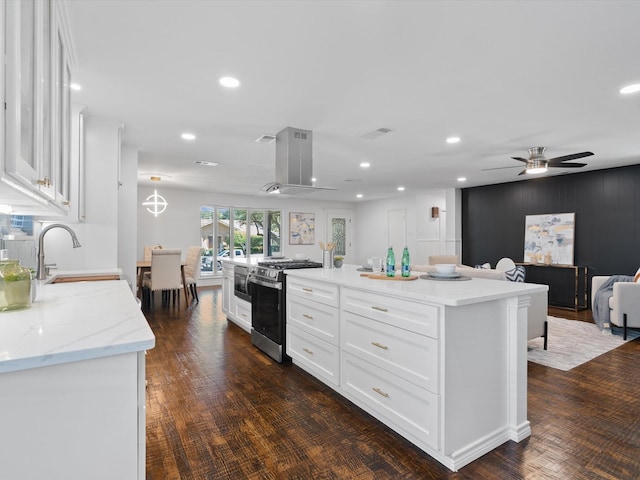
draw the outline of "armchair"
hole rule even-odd
[[[613,284],[612,295],[608,298],[609,322],[612,324],[623,328],[623,339],[627,340],[627,328],[640,328],[640,283],[633,282],[633,277],[628,277],[630,281],[615,281]],[[596,306],[596,300],[597,292],[604,283],[612,277],[608,276],[594,276],[592,279],[592,289],[591,294],[592,310],[594,314],[594,320],[598,323],[596,308],[597,309],[607,308],[601,305]],[[602,296],[599,301],[605,301],[606,297]]]

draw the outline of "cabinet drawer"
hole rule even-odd
[[[439,307],[425,304],[405,299],[399,299],[379,294],[375,294],[347,288],[343,288],[340,303],[342,310],[350,312],[367,317],[423,335],[438,339],[438,325]]]
[[[342,375],[342,388],[360,404],[363,408],[376,417],[401,433],[405,432],[414,437],[420,442],[435,449],[439,449],[439,407],[440,397],[398,377],[378,368],[363,360],[343,351],[341,371]]]
[[[288,355],[292,358],[295,363],[308,372],[324,381],[334,385],[339,385],[339,348],[324,341],[299,329],[294,326],[287,326],[287,341],[286,350]]]
[[[287,324],[295,326],[306,332],[316,336],[334,345],[338,345],[339,341],[339,310],[335,307],[330,306],[291,295],[287,297]]]
[[[287,276],[286,282],[287,286],[287,295],[295,295],[331,306],[338,307],[339,303],[339,290],[338,285],[306,279],[294,278]]]
[[[387,324],[346,312],[343,314],[342,345],[343,351],[349,352],[387,370],[400,377],[434,393],[439,393],[439,370],[438,351],[439,345],[438,340],[391,326]]]

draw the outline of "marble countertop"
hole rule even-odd
[[[359,265],[345,265],[341,268],[327,269],[322,268],[289,270],[284,271],[288,276],[328,282],[350,287],[387,294],[397,297],[453,306],[467,305],[492,300],[548,291],[548,285],[531,284],[480,278],[474,278],[464,281],[444,281],[419,279],[407,281],[372,279],[360,276],[364,272],[358,271]],[[414,275],[426,275],[426,273],[415,271]]]
[[[155,344],[155,338],[126,281],[122,280],[48,284],[44,281],[39,283],[37,299],[28,310],[0,313],[0,374],[15,371],[151,349]]]

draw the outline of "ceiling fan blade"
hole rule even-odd
[[[526,169],[522,171],[517,175],[522,175],[527,174],[527,169]]]
[[[520,157],[511,157],[512,159],[520,161],[526,163],[528,162],[528,160]]]
[[[481,171],[488,171],[504,169],[519,168],[521,167],[518,165],[512,165],[514,166],[497,167],[493,168],[489,168],[481,169]]]
[[[588,164],[580,163],[561,163],[559,164],[549,164],[548,167],[557,168],[566,168],[564,167],[571,168],[578,168],[586,166]]]
[[[554,166],[559,164],[559,163],[572,160],[586,157],[594,155],[592,152],[585,152],[577,153],[564,156],[556,157],[548,160],[550,166]]]

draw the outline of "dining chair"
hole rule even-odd
[[[196,246],[192,246],[188,249],[184,268],[185,282],[191,292],[192,300],[194,299],[199,303],[199,299],[197,293],[197,279],[199,278],[201,263],[201,256],[204,250],[204,248]]]
[[[151,257],[153,249],[162,249],[162,246],[158,244],[154,245],[148,245],[144,246],[144,257],[143,257],[145,261],[151,261],[152,257]]]
[[[170,294],[173,293],[174,305],[177,297],[179,308],[180,295],[180,291],[183,287],[182,281],[181,264],[181,249],[153,249],[151,257],[151,271],[146,273],[143,280],[143,298],[148,306],[152,306],[154,301],[154,294],[157,290],[162,292],[162,301],[163,305],[168,305],[170,300]]]

